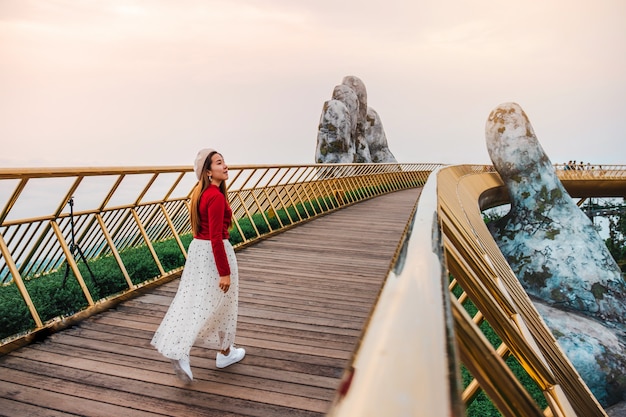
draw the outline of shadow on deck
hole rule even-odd
[[[177,279],[48,338],[44,341],[17,350],[0,358],[0,416],[124,416],[321,416],[329,409],[341,377],[356,347],[385,277],[407,222],[419,196],[420,188],[388,194],[348,207],[302,225],[237,252],[240,274],[240,299],[237,344],[246,348],[247,356],[242,362],[222,370],[215,369],[215,352],[197,347],[192,348],[191,362],[195,382],[186,386],[176,378],[169,362],[148,344],[177,288]]]

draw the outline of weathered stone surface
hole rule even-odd
[[[609,328],[596,320],[573,312],[566,312],[537,301],[535,306],[559,343],[559,345],[599,402],[604,405],[611,405],[623,400],[626,389],[626,337],[624,333],[614,328]]]
[[[501,220],[489,223],[489,228],[509,264],[528,293],[552,307],[543,311],[546,322],[583,379],[603,405],[610,405],[626,397],[626,383],[624,379],[624,335],[626,311],[626,285],[619,269],[591,222],[570,197],[558,178],[555,169],[539,143],[528,118],[519,105],[511,102],[499,106],[490,114],[486,126],[486,138],[488,151],[494,166],[506,185],[510,197],[511,209]],[[591,323],[583,330],[575,326],[577,320],[583,322],[577,314],[574,319],[564,319],[559,310],[583,314],[603,328],[593,327],[595,333],[590,335]]]
[[[368,108],[367,115],[367,122],[364,134],[365,138],[365,142],[369,151],[371,162],[395,162],[395,158],[389,149],[386,136],[378,113],[373,108]]]
[[[340,85],[334,88],[331,101],[325,102],[319,124],[315,159],[317,163],[346,163],[397,162],[388,147],[387,139],[380,118],[376,112],[367,106],[367,93],[364,83],[356,76],[346,76]]]
[[[358,122],[362,125],[364,124],[366,119],[367,113],[368,104],[367,95],[367,91],[365,85],[361,79],[355,76],[345,76],[342,81],[342,85],[344,85],[352,89],[355,93],[358,99],[359,104],[358,115]]]
[[[317,163],[353,163],[355,156],[355,146],[350,134],[352,128],[350,112],[344,103],[338,100],[330,100],[325,102],[319,126],[317,144],[316,157]]]
[[[626,401],[617,404],[610,407],[605,410],[608,416],[611,417],[626,417]]]
[[[345,105],[347,109],[350,116],[350,124],[351,128],[350,133],[350,137],[354,136],[356,133],[359,111],[360,102],[356,93],[355,90],[347,85],[342,84],[335,87],[333,91],[332,99],[340,101]]]
[[[527,116],[516,103],[502,105],[492,112],[487,122],[486,133],[488,151],[495,168],[506,184],[511,202],[511,211],[499,221],[492,223],[491,230],[507,260],[528,292],[551,304],[581,312],[599,319],[624,323],[626,314],[626,284],[617,265],[589,219],[574,202],[560,182],[552,164],[539,143]]]

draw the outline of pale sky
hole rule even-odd
[[[513,1],[489,0],[315,0],[0,0],[0,167],[191,165],[199,147],[217,147],[230,165],[249,164],[313,163],[318,124],[323,104],[346,74],[360,77],[367,89],[369,106],[380,114],[391,151],[399,162],[490,163],[485,144],[484,127],[490,111],[503,102],[515,101],[525,110],[545,151],[554,164],[572,159],[601,164],[626,164],[626,0],[541,0]]]

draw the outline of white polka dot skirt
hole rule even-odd
[[[190,243],[187,259],[176,294],[160,325],[154,335],[151,344],[164,356],[171,359],[188,359],[191,347],[195,344],[218,350],[225,350],[234,343],[237,323],[238,307],[238,268],[235,253],[228,240],[223,240],[231,272],[231,285],[226,295],[219,287],[219,275],[212,250],[210,241],[194,239]]]

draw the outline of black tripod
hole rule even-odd
[[[71,197],[68,203],[70,207],[70,245],[69,249],[73,257],[76,259],[75,252],[77,252],[80,258],[84,263],[88,270],[92,280],[95,285],[97,285],[97,282],[93,273],[82,251],[79,246],[75,242],[75,237],[74,222],[73,213],[74,197]],[[67,280],[70,268],[68,260],[66,260],[65,276],[62,284],[62,288],[64,288]]]

